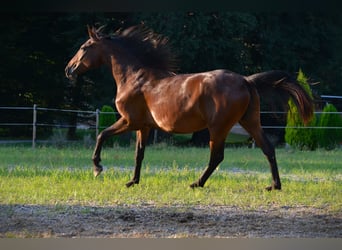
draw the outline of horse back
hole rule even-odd
[[[162,80],[155,86],[149,89],[149,94],[146,95],[148,107],[157,126],[169,132],[188,133],[205,128],[229,119],[237,122],[241,117],[247,108],[250,96],[243,76],[227,70],[216,70],[207,72],[172,76]]]

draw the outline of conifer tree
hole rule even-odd
[[[285,139],[286,143],[295,148],[302,150],[313,150],[317,148],[317,137],[315,133],[315,129],[309,127],[314,127],[316,123],[316,118],[314,117],[308,124],[306,128],[302,121],[298,112],[297,108],[291,98],[289,101],[289,110],[287,116],[287,124],[285,130]],[[307,78],[304,74],[300,68],[297,78],[298,83],[308,92],[312,98],[312,93],[308,83],[307,82]]]

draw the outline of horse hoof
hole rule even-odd
[[[193,183],[190,185],[190,188],[194,189],[195,188],[199,187],[203,187],[203,185],[200,185],[198,181]]]
[[[127,183],[126,184],[127,189],[128,188],[134,185],[134,184],[138,184],[139,183],[133,180],[132,180]]]
[[[277,190],[281,190],[281,187],[269,186],[264,189],[268,191]]]
[[[100,174],[103,170],[103,168],[101,167],[94,167],[94,172],[93,170],[94,177],[97,177],[99,174],[100,176]]]

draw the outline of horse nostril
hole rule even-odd
[[[68,78],[71,74],[70,69],[71,68],[67,66],[65,69],[65,74]]]
[[[65,72],[67,76],[71,76],[74,72],[77,67],[77,65],[75,64],[71,64],[73,65],[69,65],[65,68]]]
[[[65,73],[66,77],[70,79],[74,77],[73,76],[74,68],[76,67],[72,66],[71,67],[69,66],[65,68]]]

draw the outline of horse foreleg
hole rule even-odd
[[[208,167],[206,169],[198,180],[190,185],[191,188],[199,187],[203,187],[205,183],[210,176],[214,171],[218,165],[218,164],[222,162],[224,158],[224,141],[220,140],[220,142],[218,142],[211,140],[210,143],[210,159]]]
[[[127,183],[126,184],[127,187],[129,187],[135,184],[138,184],[140,179],[140,173],[142,162],[144,158],[144,153],[147,140],[149,135],[150,129],[151,128],[145,128],[141,130],[138,130],[136,133],[136,145],[135,162],[135,166],[134,175],[132,179]]]
[[[103,144],[106,139],[111,136],[124,132],[128,130],[128,124],[126,120],[127,119],[121,118],[111,126],[102,131],[97,137],[96,145],[93,154],[92,159],[94,166],[94,176],[96,177],[102,172],[103,168],[100,164],[101,158],[102,157],[100,157]]]

